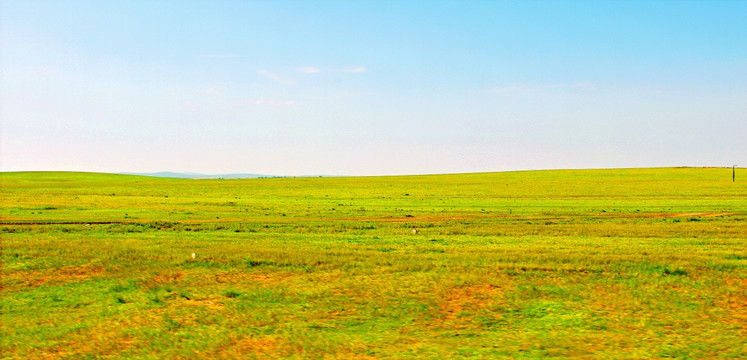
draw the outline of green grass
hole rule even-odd
[[[747,358],[747,182],[731,182],[731,168],[664,168],[646,169],[538,171],[428,176],[225,180],[190,180],[82,173],[0,173],[2,256],[0,310],[0,352],[3,358],[85,358],[90,357],[183,358],[501,358],[573,357],[592,358]],[[747,176],[743,169],[737,169],[737,179]]]

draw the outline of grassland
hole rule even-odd
[[[747,171],[738,168],[737,182],[731,182],[731,168],[546,171],[402,177],[191,180],[83,173],[0,173],[2,255],[0,346],[2,358],[87,358],[110,357],[151,358],[503,358],[565,357],[598,358],[747,358],[747,181]]]

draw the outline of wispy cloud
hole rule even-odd
[[[275,108],[284,107],[289,107],[294,106],[297,104],[295,100],[290,100],[266,98],[244,98],[242,99],[236,99],[230,102],[228,102],[228,106],[233,109],[246,109],[249,107],[277,107]]]
[[[224,92],[225,88],[226,87],[220,86],[210,86],[205,89],[205,93],[208,94],[219,94]]]
[[[267,71],[263,69],[261,69],[257,71],[260,75],[284,85],[296,85],[296,82],[291,79],[284,77],[281,76],[275,73]]]
[[[303,73],[320,73],[321,71],[322,70],[318,68],[313,66],[300,66],[302,67],[298,67],[296,70]]]
[[[364,67],[360,66],[348,66],[346,67],[341,69],[340,71],[348,73],[363,73],[367,71],[368,70]]]
[[[309,100],[338,100],[343,99],[360,97],[367,96],[374,93],[368,92],[337,91],[337,92],[324,94],[314,93],[308,93],[294,94],[293,97]]]
[[[37,66],[30,68],[31,72],[37,75],[42,76],[49,76],[54,75],[58,72],[54,69],[46,66]]]
[[[348,66],[341,68],[327,68],[324,70],[318,67],[312,66],[301,66],[294,69],[297,71],[303,73],[320,73],[324,71],[338,72],[353,73],[362,73],[367,72],[367,68],[360,66]]]
[[[176,109],[178,111],[193,112],[198,110],[202,108],[202,105],[194,101],[186,101],[177,106]]]
[[[251,102],[254,105],[262,106],[283,107],[291,106],[295,105],[295,101],[289,100],[285,100],[265,99],[258,99]]]
[[[595,85],[593,83],[589,82],[579,82],[569,86],[574,89],[587,90],[595,90],[597,89]]]

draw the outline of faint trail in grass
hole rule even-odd
[[[32,226],[55,225],[112,225],[145,224],[163,221],[175,224],[233,223],[250,223],[254,222],[269,223],[300,223],[325,221],[330,222],[381,222],[398,223],[431,221],[429,222],[464,220],[514,219],[519,220],[560,220],[574,217],[570,216],[561,217],[506,215],[496,215],[467,216],[421,217],[415,216],[411,217],[369,218],[362,217],[350,218],[297,218],[264,220],[259,218],[245,219],[198,219],[176,220],[152,219],[142,219],[111,221],[91,221],[87,222],[75,221],[42,221],[27,219],[13,219],[13,221],[0,221],[0,226]],[[731,213],[657,213],[635,214],[601,214],[585,215],[584,217],[590,219],[631,218],[642,219],[653,218],[713,217],[741,215],[745,214]]]

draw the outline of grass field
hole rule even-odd
[[[404,177],[294,178],[230,180],[190,180],[84,173],[1,173],[2,292],[0,299],[0,348],[2,358],[76,358],[121,357],[144,358],[500,358],[567,357],[600,358],[747,358],[747,180],[747,171],[737,168],[737,181],[732,183],[731,168],[663,168],[647,169],[541,171]]]

